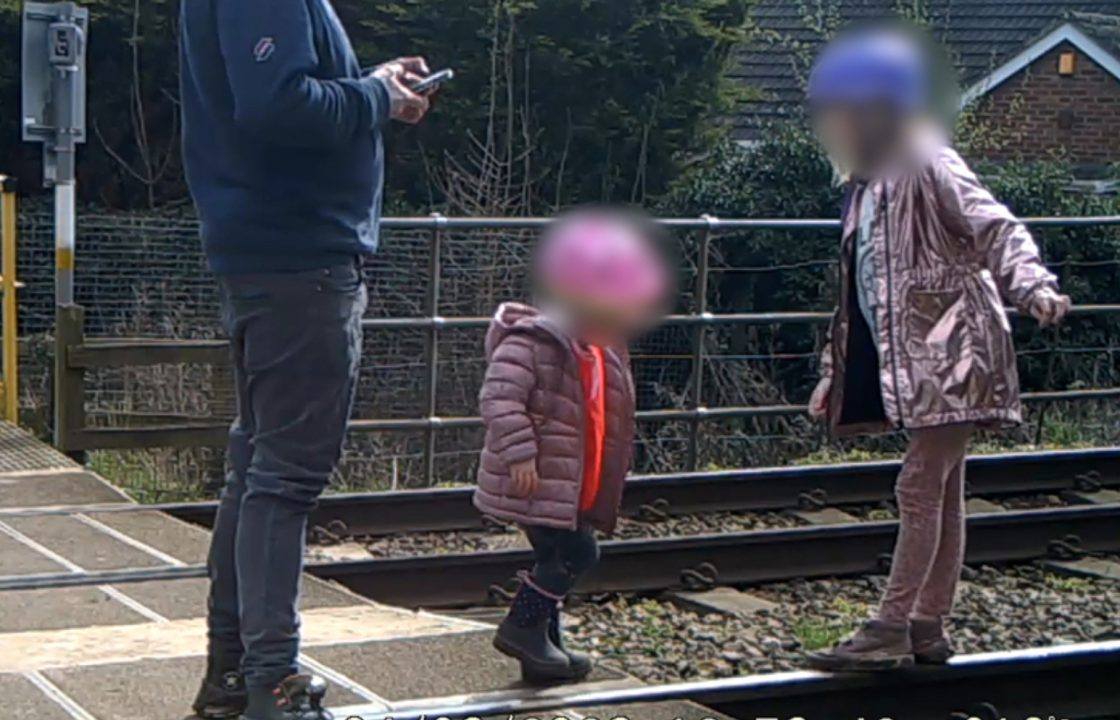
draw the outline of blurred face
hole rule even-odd
[[[537,295],[548,303],[550,311],[563,320],[569,332],[579,339],[595,344],[618,344],[633,338],[655,324],[672,291],[672,274],[662,253],[658,251],[653,231],[621,212],[600,209],[570,214],[550,228],[538,250],[535,266]]]
[[[660,307],[647,307],[639,305],[606,305],[589,301],[585,298],[557,298],[557,304],[568,319],[573,336],[586,343],[605,346],[624,344],[645,332],[659,321]]]
[[[904,116],[892,108],[881,103],[855,104],[841,104],[837,103],[818,109],[814,114],[814,127],[827,152],[836,164],[846,172],[859,177],[869,177],[890,161],[900,147],[905,124]]]

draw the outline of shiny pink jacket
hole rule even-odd
[[[1042,264],[1037,247],[1026,227],[989,193],[954,150],[938,146],[909,171],[856,188],[846,213],[841,242],[840,302],[829,331],[829,341],[822,357],[823,372],[833,378],[828,407],[829,425],[837,435],[899,427],[916,428],[964,422],[1004,424],[1021,421],[1019,384],[1009,323],[1001,297],[1026,312],[1037,290],[1056,287],[1056,278]],[[870,193],[877,208],[871,230],[877,268],[874,288],[877,298],[876,331],[872,337],[855,301],[851,263],[858,229],[858,210],[864,193]],[[859,346],[862,337],[874,346],[875,354]]]
[[[601,483],[595,505],[584,514],[579,509],[584,460],[585,414],[578,359],[572,340],[533,307],[508,302],[499,307],[486,337],[486,351],[489,363],[479,398],[486,437],[478,471],[474,505],[484,514],[520,524],[572,529],[584,523],[608,533],[614,529],[632,453],[635,402],[627,352],[608,349],[604,351],[606,383],[606,432]],[[541,483],[531,497],[519,497],[511,492],[509,465],[535,459]]]

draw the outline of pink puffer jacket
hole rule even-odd
[[[578,360],[572,339],[531,306],[508,302],[499,307],[486,337],[486,351],[489,363],[480,396],[481,411],[486,431],[473,504],[484,514],[521,524],[573,529],[583,522],[607,533],[614,529],[632,453],[635,402],[627,352],[608,349],[604,352],[606,376],[606,433],[601,484],[594,507],[581,515],[579,508],[583,472],[585,415]],[[509,465],[535,458],[541,484],[531,497],[517,497],[510,492]]]

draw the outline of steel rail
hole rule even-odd
[[[733,469],[717,471],[635,475],[628,478],[622,509],[626,516],[642,515],[647,508],[670,515],[718,511],[756,511],[784,509],[809,504],[846,505],[878,502],[892,498],[894,481],[901,466],[899,459],[849,463]],[[311,515],[311,525],[356,534],[369,535],[478,529],[486,525],[472,502],[473,486],[460,487],[395,491],[325,494]],[[1088,449],[1009,453],[969,456],[966,467],[969,495],[992,496],[1120,486],[1120,446]],[[219,504],[215,501],[146,504],[126,503],[0,508],[0,518],[94,513],[166,512],[184,521],[211,527]]]
[[[829,465],[796,466],[632,476],[627,483],[621,512],[627,516],[638,516],[648,508],[671,515],[718,511],[758,511],[794,508],[808,503],[834,505],[872,503],[890,499],[901,461],[890,460]],[[325,495],[311,517],[311,525],[339,532],[368,535],[477,529],[484,527],[484,520],[472,502],[474,487],[462,487],[392,492]],[[975,456],[968,458],[966,470],[970,495],[990,496],[1093,488],[1094,484],[1111,487],[1120,486],[1120,446],[1109,448]],[[182,520],[212,526],[217,502],[168,505],[161,508]]]
[[[799,578],[871,573],[881,569],[892,548],[897,528],[895,520],[695,536],[604,542],[601,563],[577,586],[577,592],[647,592],[685,586],[771,582]],[[407,607],[458,607],[491,603],[494,590],[510,582],[518,572],[531,564],[533,555],[527,550],[498,551],[308,564],[307,571],[323,579],[337,581],[372,600]],[[1046,557],[1059,542],[1066,551],[1120,552],[1120,503],[975,515],[968,518],[969,539],[967,557],[968,562],[1014,562]],[[205,565],[128,569],[82,573],[55,573],[0,577],[0,591],[127,583],[205,576]]]
[[[984,715],[978,709],[985,706],[1005,718],[1053,717],[1079,719],[1111,717],[1120,712],[1120,693],[1116,693],[1116,679],[1120,674],[1120,640],[974,654],[952,658],[946,666],[876,674],[829,674],[811,671],[796,671],[650,686],[623,687],[600,690],[575,687],[533,691],[491,693],[391,702],[389,711],[373,706],[333,707],[338,720],[404,720],[511,717],[537,712],[559,717],[564,710],[690,700],[736,718],[819,718],[826,707],[828,717],[867,717],[927,720]]]
[[[813,577],[865,574],[882,570],[892,550],[897,529],[897,521],[878,521],[721,534],[606,542],[601,545],[601,563],[578,584],[578,593],[647,592],[691,585],[741,585]],[[348,561],[313,566],[309,571],[321,578],[340,582],[358,593],[383,603],[411,607],[458,607],[491,603],[493,589],[510,583],[518,571],[532,565],[530,550],[504,550],[487,552]],[[1076,537],[1079,548],[1092,552],[1120,551],[1120,503],[1066,508],[993,513],[969,516],[968,562],[1019,562],[1047,556],[1055,543]]]

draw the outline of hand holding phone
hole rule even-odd
[[[431,74],[414,83],[410,88],[414,93],[421,94],[429,94],[454,78],[454,72],[451,68],[446,68]]]
[[[384,63],[373,70],[372,75],[382,81],[388,93],[390,102],[390,118],[411,124],[418,123],[429,110],[429,101],[426,95],[415,92],[411,86],[422,79],[422,75],[429,72],[426,62],[420,57],[405,57]]]

